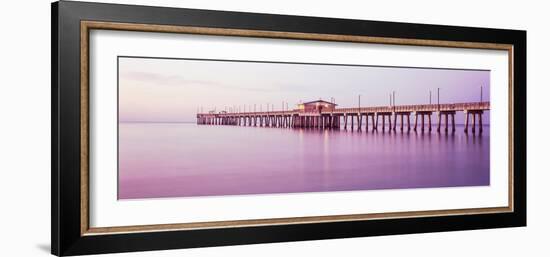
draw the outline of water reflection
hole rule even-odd
[[[459,127],[455,133],[441,133],[425,131],[377,131],[300,129],[222,126],[198,126],[194,124],[177,124],[127,123],[119,126],[119,197],[124,199],[139,198],[276,193],[356,190],[489,185],[489,126],[485,128],[483,134],[465,134]]]

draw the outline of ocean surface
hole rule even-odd
[[[490,184],[489,160],[490,156],[489,126],[485,126],[482,134],[463,133],[463,126],[458,125],[455,134],[436,133],[435,126],[432,132],[384,132],[304,129],[202,125],[191,123],[119,123],[119,199],[127,199],[229,195],[363,190],[468,186],[486,186]]]

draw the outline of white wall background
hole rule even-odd
[[[550,206],[548,198],[550,194],[550,166],[547,161],[550,141],[547,130],[550,124],[545,105],[550,95],[550,84],[548,60],[550,56],[550,33],[546,24],[550,22],[544,1],[485,1],[465,0],[452,2],[431,0],[401,1],[389,0],[373,2],[345,0],[334,1],[296,0],[261,1],[245,0],[199,0],[187,1],[167,0],[163,1],[143,0],[103,0],[110,2],[238,11],[346,18],[471,26],[520,29],[528,30],[528,227],[520,228],[423,234],[254,245],[236,246],[121,254],[116,256],[343,256],[479,256],[483,255],[496,256],[548,256],[550,252],[547,246],[550,226]],[[0,17],[2,32],[0,43],[0,61],[2,69],[0,73],[0,199],[2,211],[0,215],[0,256],[45,256],[49,255],[50,216],[50,0],[35,0],[30,1],[11,1],[4,3]]]

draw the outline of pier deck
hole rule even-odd
[[[396,131],[398,118],[399,117],[400,125],[399,129],[403,131],[406,125],[407,132],[411,130],[410,116],[414,115],[414,124],[413,128],[416,132],[419,127],[421,131],[425,131],[425,121],[428,120],[427,129],[432,131],[432,116],[435,112],[437,119],[437,131],[440,132],[444,120],[444,131],[455,131],[455,112],[465,112],[465,134],[470,126],[472,133],[476,133],[476,117],[477,119],[477,130],[482,133],[482,115],[484,111],[490,110],[490,102],[470,102],[468,103],[438,104],[382,106],[349,108],[335,108],[330,110],[308,111],[297,109],[291,110],[248,112],[196,113],[197,124],[212,125],[256,126],[265,127],[298,128],[338,129],[343,125],[346,130],[349,124],[351,130],[370,130],[378,130],[380,124],[382,132],[386,130],[386,117],[388,121],[388,131]],[[449,117],[452,121],[449,129]],[[378,124],[381,117],[382,122]],[[369,127],[369,117],[371,123]]]

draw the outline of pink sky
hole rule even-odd
[[[480,101],[480,87],[483,86],[483,101],[489,101],[490,79],[490,71],[407,68],[327,65],[217,61],[119,57],[119,121],[180,122],[194,122],[197,110],[221,110],[232,107],[251,108],[256,105],[257,110],[266,109],[268,105],[280,110],[283,101],[288,103],[290,110],[301,101],[335,98],[337,104],[342,107],[350,107],[357,106],[357,95],[362,94],[362,106],[389,105],[389,92],[396,91],[396,104],[424,104],[429,102],[429,90],[433,95],[432,100],[435,104],[437,88],[441,89],[441,103]],[[488,119],[488,115],[484,115],[484,119]]]

